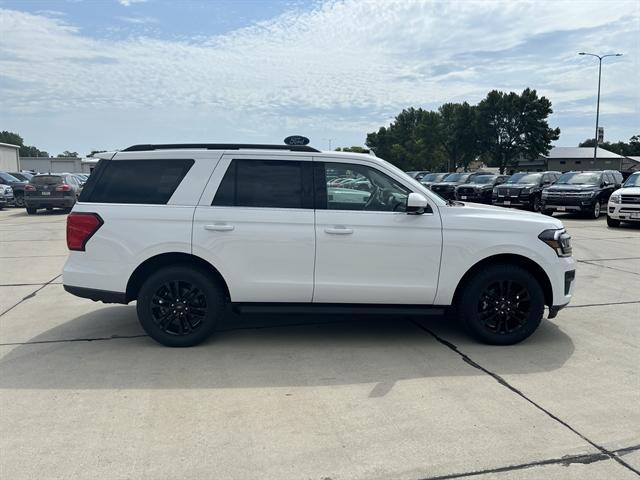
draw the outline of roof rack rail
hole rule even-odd
[[[183,144],[145,144],[133,145],[121,151],[128,152],[176,149],[198,149],[221,150],[234,150],[249,149],[272,150],[284,150],[298,152],[321,152],[313,147],[302,145],[283,145],[261,144],[220,144],[198,143],[187,143]]]

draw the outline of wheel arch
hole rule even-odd
[[[459,281],[453,296],[453,305],[456,305],[465,286],[474,275],[480,271],[490,266],[503,264],[512,265],[518,265],[533,275],[539,281],[543,291],[545,304],[549,306],[553,305],[553,291],[551,282],[546,272],[539,264],[527,257],[517,254],[496,254],[481,260],[468,269]]]
[[[140,289],[145,279],[151,274],[161,268],[173,265],[190,265],[203,270],[207,273],[217,282],[223,287],[226,297],[230,298],[229,288],[223,277],[215,267],[205,260],[195,255],[179,252],[171,252],[169,253],[164,253],[148,258],[137,267],[130,276],[126,288],[126,301],[129,302],[136,299]]]

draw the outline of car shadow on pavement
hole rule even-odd
[[[437,340],[430,332],[450,342],[470,343],[451,321],[443,317],[369,316],[231,315],[212,338],[200,346],[184,349],[172,349],[157,344],[139,329],[134,306],[109,306],[80,316],[13,347],[0,361],[0,389],[160,389],[290,387],[373,384],[370,397],[385,396],[398,381],[440,376],[474,376],[484,374],[465,363],[459,355]],[[483,346],[483,354],[500,359],[498,374],[528,374],[554,370],[561,367],[575,350],[572,341],[559,327],[545,320],[535,335],[519,345],[507,347]]]

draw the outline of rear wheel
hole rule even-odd
[[[544,295],[541,287],[535,278],[527,271],[515,265],[495,265],[484,269],[473,276],[466,284],[457,304],[459,319],[470,334],[481,342],[497,345],[509,345],[517,343],[527,338],[536,330],[542,319],[544,312]]]
[[[620,220],[614,219],[607,215],[607,224],[609,227],[616,228],[620,226]]]
[[[32,215],[36,214],[37,213],[37,209],[33,207],[26,207],[27,214]]]
[[[137,301],[137,310],[139,321],[146,332],[156,341],[166,346],[175,347],[187,347],[196,345],[207,339],[213,332],[218,321],[224,313],[226,300],[224,292],[217,282],[206,273],[196,267],[176,265],[164,268],[149,277],[140,290]]]

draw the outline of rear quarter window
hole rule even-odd
[[[100,160],[101,165],[98,172],[90,177],[91,187],[84,190],[80,197],[80,202],[105,203],[144,204],[166,204],[173,194],[195,161],[191,159],[161,159],[147,160],[141,159],[139,160]]]

